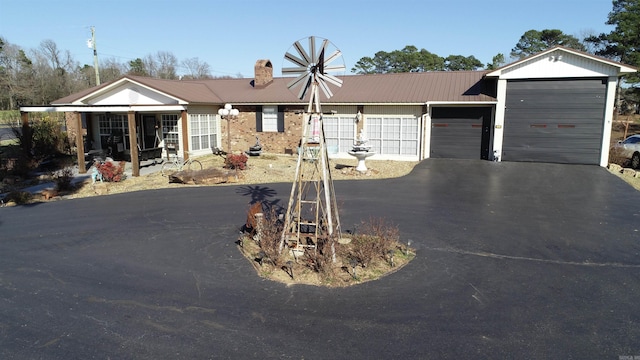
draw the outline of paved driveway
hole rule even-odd
[[[373,359],[379,358],[470,359],[617,359],[621,356],[640,356],[640,221],[640,194],[604,169],[594,166],[425,160],[408,177],[379,181],[336,181],[343,228],[372,216],[383,216],[399,225],[404,239],[412,239],[418,257],[403,270],[382,279],[346,289],[324,289],[307,286],[287,286],[258,278],[233,244],[250,200],[258,199],[281,203],[287,200],[291,185],[285,184],[150,191],[0,209],[0,359],[205,359],[212,358]]]

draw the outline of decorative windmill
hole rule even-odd
[[[319,245],[330,244],[333,250],[334,240],[340,237],[340,225],[324,134],[320,101],[320,89],[327,100],[333,96],[332,87],[342,87],[342,80],[329,73],[344,72],[345,66],[340,52],[329,40],[310,36],[308,40],[308,47],[304,47],[300,41],[296,41],[285,55],[285,60],[293,63],[296,67],[283,67],[282,71],[283,75],[297,75],[287,86],[291,90],[298,90],[298,97],[301,101],[309,94],[309,102],[304,118],[296,171],[286,214],[280,249],[285,245],[297,251],[303,251],[309,248],[316,249]]]

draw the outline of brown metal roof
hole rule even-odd
[[[331,88],[335,95],[329,100],[321,99],[323,103],[338,104],[421,104],[432,101],[445,102],[495,102],[495,98],[483,79],[487,71],[465,71],[445,72],[437,72],[355,75],[340,77],[344,82],[340,89]],[[289,90],[286,86],[293,78],[274,78],[272,83],[262,88],[256,88],[251,85],[252,79],[245,78],[237,79],[185,80],[165,80],[134,76],[124,76],[128,79],[189,103],[210,104],[232,103],[237,104],[286,104],[307,103],[296,98],[298,90]],[[69,104],[97,92],[110,84],[106,84],[56,100],[53,104]]]

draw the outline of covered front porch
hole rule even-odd
[[[189,140],[187,128],[187,112],[185,107],[179,105],[169,106],[94,106],[79,106],[21,107],[21,116],[23,131],[29,131],[30,113],[39,112],[65,112],[67,132],[71,142],[74,146],[77,156],[78,170],[81,174],[86,173],[93,159],[97,157],[110,157],[115,160],[131,162],[132,176],[139,176],[141,162],[154,159],[167,158],[167,148],[185,159],[189,158]]]

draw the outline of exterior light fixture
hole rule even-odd
[[[239,110],[234,108],[233,108],[231,104],[225,104],[224,107],[218,110],[218,114],[227,121],[227,153],[231,154],[231,134],[230,130],[231,126],[231,120],[237,118],[239,114]]]

